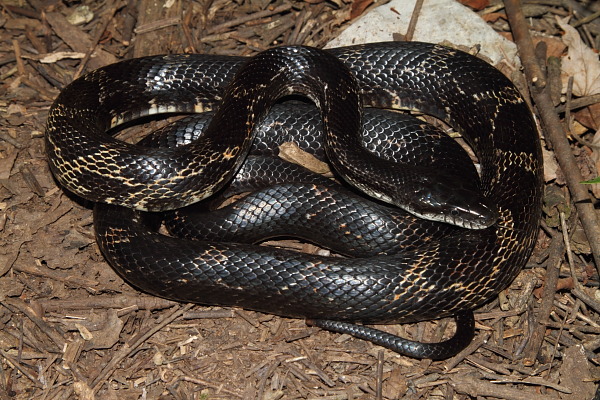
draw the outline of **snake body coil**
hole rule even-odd
[[[316,101],[324,116],[328,157],[340,174],[362,188],[365,181],[387,174],[390,164],[366,160],[345,150],[338,132],[359,130],[360,120],[355,117],[358,93],[365,106],[415,109],[442,119],[459,131],[472,147],[481,164],[481,187],[485,196],[497,205],[498,219],[492,226],[482,230],[457,229],[452,234],[400,254],[351,259],[329,258],[243,244],[187,241],[162,236],[146,228],[143,216],[123,207],[105,206],[96,223],[97,240],[104,254],[121,276],[140,289],[163,297],[206,304],[234,305],[275,314],[319,320],[358,321],[367,323],[408,322],[453,315],[482,305],[510,284],[531,253],[541,212],[542,172],[540,143],[530,109],[512,84],[497,70],[473,56],[441,46],[422,43],[382,43],[329,50],[352,71],[359,87],[358,92],[320,60],[321,52],[299,47],[273,49],[242,67],[242,58],[188,55],[153,57],[125,61],[90,73],[65,88],[50,110],[47,128],[47,150],[52,171],[63,186],[85,198],[147,210],[172,209],[210,196],[231,178],[249,150],[252,128],[279,97],[299,90]],[[126,144],[105,134],[110,128],[140,116],[164,112],[194,112],[208,109],[225,97],[203,139],[175,149],[148,149]],[[433,187],[441,185],[430,177],[446,175],[417,170],[406,179],[393,177],[383,187],[392,191],[420,180]],[[419,355],[438,359],[452,353],[434,352]],[[378,197],[387,197],[382,189],[364,187]],[[266,95],[254,92],[269,86]],[[225,88],[235,75],[235,84]]]

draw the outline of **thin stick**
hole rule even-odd
[[[417,0],[413,9],[412,15],[411,16],[405,37],[406,42],[407,41],[412,41],[420,13],[422,8],[423,2],[425,0]]]
[[[73,77],[73,80],[77,79],[81,74],[91,56],[95,50],[104,32],[107,28],[109,24],[112,20],[116,12],[121,6],[115,3],[113,3],[112,7],[106,15],[105,20],[98,31],[93,41],[90,49],[86,52],[85,56],[80,63]]]
[[[35,386],[39,388],[43,388],[43,384],[35,377],[33,373],[19,363],[18,360],[14,360],[8,352],[4,350],[0,349],[0,356],[3,358],[30,380]]]
[[[19,75],[23,77],[26,76],[25,66],[21,55],[21,49],[18,41],[17,40],[13,40],[12,42],[15,55],[15,57],[17,64],[17,68]]]
[[[246,16],[235,19],[213,27],[206,32],[209,34],[216,33],[231,27],[245,23],[254,20],[266,17],[284,12],[289,10],[292,8],[292,4],[285,4],[270,10],[265,10],[250,14]]]
[[[600,103],[600,94],[591,95],[571,100],[570,109],[574,110],[585,107],[595,104]],[[566,104],[556,107],[556,112],[559,113],[566,112]]]
[[[196,377],[186,376],[188,375],[177,378],[177,381],[183,381],[192,383],[204,386],[210,387],[216,390],[218,395],[221,392],[231,396],[235,396],[237,398],[244,398],[237,393],[222,387],[222,384],[218,385],[208,381]]]
[[[539,322],[551,319],[549,317],[552,309],[561,265],[564,252],[564,245],[563,238],[556,233],[552,239],[550,247],[551,250],[546,263],[546,270],[545,279],[542,296],[542,302],[535,316],[535,322],[533,331],[523,351],[523,359],[522,363],[526,366],[530,366],[534,364],[544,339],[545,335],[546,327]]]
[[[377,358],[376,385],[376,394],[375,399],[380,400],[383,398],[383,370],[385,359],[385,354],[383,350],[379,350]]]
[[[504,0],[506,13],[509,17],[510,26],[516,43],[517,43],[519,52],[525,71],[530,83],[535,87],[542,88],[546,87],[546,79],[536,59],[534,47],[529,34],[528,28],[519,0]]]

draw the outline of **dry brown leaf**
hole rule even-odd
[[[543,157],[544,171],[544,178],[545,182],[550,182],[555,180],[557,176],[557,171],[559,167],[554,156],[554,153],[547,150],[544,147],[542,150]]]
[[[535,47],[541,42],[544,42],[546,46],[546,56],[549,57],[553,56],[559,58],[563,55],[567,47],[563,41],[559,38],[555,37],[551,37],[538,35],[534,35],[532,38]]]
[[[367,7],[373,3],[373,0],[357,0],[352,3],[351,12],[350,16],[352,20],[360,16],[364,12]]]
[[[387,379],[383,389],[385,398],[402,398],[406,393],[408,389],[408,384],[407,379],[402,368],[394,368],[389,374],[389,378]]]
[[[559,370],[560,380],[561,385],[568,387],[573,391],[570,393],[560,393],[560,398],[564,400],[589,399],[593,398],[596,390],[596,386],[593,381],[589,363],[586,357],[585,348],[580,343],[569,347],[565,350],[563,358],[563,363]]]
[[[14,148],[10,147],[3,151],[5,149],[0,148],[0,180],[6,180],[10,178],[13,167],[15,162],[18,155],[18,150]]]
[[[502,19],[506,20],[507,18],[506,14],[504,13],[494,12],[496,13],[489,13],[482,16],[483,20],[487,22],[491,22],[491,23],[495,22],[500,19]]]
[[[459,0],[460,3],[477,11],[483,10],[485,8],[490,4],[489,0]]]
[[[92,332],[88,331],[89,336],[86,341],[85,350],[96,349],[107,349],[112,347],[119,341],[120,335],[124,325],[124,322],[119,318],[115,309],[109,309],[104,313],[105,322],[100,329]],[[78,326],[80,335],[82,331]]]
[[[94,390],[87,385],[87,383],[80,381],[75,381],[72,385],[73,390],[77,396],[78,399],[83,400],[95,400]]]
[[[588,238],[585,232],[581,226],[576,226],[571,233],[570,242],[571,248],[574,253],[579,254],[591,254],[591,249]]]
[[[38,60],[42,63],[55,63],[64,59],[81,59],[85,57],[85,53],[79,52],[54,52],[56,53],[45,54]]]
[[[596,103],[598,104],[593,104],[580,110],[575,112],[572,114],[577,122],[590,129],[596,130],[600,128],[600,103]]]
[[[563,85],[565,88],[569,77],[573,77],[573,94],[576,96],[587,96],[600,93],[600,62],[598,54],[584,44],[575,28],[567,24],[569,17],[561,18],[557,17],[557,22],[564,31],[563,41],[568,47],[568,52],[562,59]]]
[[[315,173],[324,175],[331,176],[331,172],[327,163],[320,161],[312,155],[299,148],[298,145],[292,142],[286,142],[279,146],[279,157],[286,161],[297,164]]]

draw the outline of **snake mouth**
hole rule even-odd
[[[461,208],[457,206],[450,206],[443,214],[438,212],[428,212],[421,209],[415,209],[403,208],[408,212],[420,218],[432,221],[448,224],[467,229],[476,230],[482,230],[493,226],[498,220],[499,214],[493,205],[482,204],[475,205],[475,209],[471,204],[468,208]]]

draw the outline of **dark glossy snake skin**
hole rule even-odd
[[[358,321],[366,323],[407,322],[456,315],[484,304],[509,284],[523,266],[533,247],[540,215],[542,165],[537,131],[528,107],[512,84],[500,72],[474,57],[445,47],[421,43],[385,43],[330,50],[352,71],[358,82],[363,103],[370,106],[417,109],[442,119],[460,131],[473,148],[482,165],[481,180],[483,193],[497,205],[499,220],[489,228],[480,230],[457,229],[457,233],[400,254],[351,259],[327,258],[244,244],[188,241],[162,236],[146,228],[144,216],[121,207],[105,206],[104,217],[96,220],[97,239],[105,256],[126,280],[143,290],[164,297],[207,304],[235,305],[260,311],[315,320]],[[413,172],[408,181],[389,175],[393,168],[385,161],[365,162],[364,154],[356,156],[346,150],[356,146],[356,135],[343,147],[337,133],[359,130],[360,122],[355,113],[358,103],[343,73],[329,71],[321,53],[303,48],[285,48],[268,52],[268,60],[256,58],[237,74],[237,83],[224,93],[224,86],[239,69],[241,59],[198,56],[167,56],[132,60],[99,70],[75,82],[59,96],[48,115],[47,148],[52,170],[64,186],[86,198],[149,209],[173,208],[211,195],[233,176],[251,140],[230,137],[228,127],[247,132],[275,99],[296,89],[312,98],[323,112],[327,154],[339,174],[363,189],[374,176],[384,177],[391,192],[416,180],[438,187],[429,170]],[[226,125],[222,131],[211,124],[202,143],[173,149],[143,150],[112,139],[104,131],[132,118],[158,112],[197,111],[210,107],[209,98],[229,100],[217,112],[214,120]],[[202,174],[208,183],[199,197],[186,178]],[[453,352],[416,349],[417,356],[441,358]],[[259,95],[250,101],[245,97],[254,87],[270,86],[269,96]],[[290,64],[307,74],[302,75],[287,69]],[[183,200],[168,198],[177,191]],[[199,150],[209,146],[211,154]]]
[[[436,240],[458,229],[449,224],[436,224],[408,214],[400,209],[367,199],[349,188],[343,188],[329,179],[276,157],[279,145],[288,142],[297,143],[299,147],[320,160],[326,161],[320,115],[315,106],[297,102],[287,102],[273,107],[258,129],[248,157],[225,192],[226,196],[254,191],[242,200],[218,210],[210,210],[210,204],[203,202],[178,210],[165,218],[166,228],[173,236],[227,242],[256,243],[270,238],[291,236],[308,240],[341,254],[356,257],[366,257],[384,254],[394,254],[407,249],[416,249],[422,241]],[[450,170],[475,192],[479,190],[479,177],[472,162],[457,142],[442,131],[410,115],[376,109],[365,109],[363,116],[363,146],[377,156],[403,164],[418,163],[422,166]],[[174,147],[187,144],[199,138],[208,125],[212,112],[188,117],[166,126],[141,141],[140,145],[156,147]]]
[[[366,108],[363,113],[362,145],[370,152],[384,159],[410,166],[418,163],[428,167],[456,170],[457,177],[464,177],[467,185],[474,185],[469,189],[476,191],[479,184],[478,176],[472,176],[473,165],[461,147],[443,131],[410,114],[400,113],[384,109]],[[315,105],[297,101],[287,101],[273,106],[261,124],[256,128],[255,136],[250,149],[250,155],[278,157],[280,146],[285,143],[295,143],[302,150],[314,156],[319,160],[327,161],[324,145],[324,137],[320,112]],[[214,111],[191,115],[166,126],[154,132],[138,144],[151,147],[173,148],[191,143],[200,137],[207,128],[212,119]]]
[[[384,254],[394,254],[404,250],[417,248],[422,241],[435,240],[453,233],[457,228],[447,224],[432,225],[427,221],[404,212],[400,209],[366,199],[355,192],[336,184],[331,180],[276,157],[279,145],[288,142],[297,143],[300,148],[320,160],[326,160],[320,114],[314,105],[296,102],[287,102],[273,107],[257,131],[248,157],[225,192],[229,195],[255,191],[241,201],[211,212],[205,202],[182,209],[165,218],[166,229],[173,235],[179,237],[229,242],[256,243],[270,238],[291,236],[308,240],[341,254],[356,257],[366,257]],[[442,131],[410,115],[376,109],[365,109],[363,116],[363,146],[377,156],[402,164],[414,164],[452,171],[469,191],[478,192],[479,177],[472,162],[457,142]],[[143,140],[140,145],[156,147],[174,147],[184,145],[198,139],[209,123],[213,113],[205,113],[188,117],[166,126]]]
[[[224,194],[231,195],[249,191],[253,193],[220,210],[201,212],[213,202],[202,202],[164,215],[165,227],[174,237],[223,242],[256,243],[278,236],[302,238],[347,256],[362,257],[396,253],[417,249],[424,241],[435,241],[460,229],[450,224],[435,224],[407,213],[402,210],[369,200],[327,178],[275,157],[279,145],[286,142],[296,143],[304,150],[320,159],[325,159],[323,134],[319,112],[314,106],[295,102],[288,102],[274,106],[256,132],[251,152]],[[479,178],[472,162],[460,146],[443,132],[409,115],[374,109],[365,109],[363,116],[363,145],[374,154],[397,163],[418,163],[432,167],[448,169],[464,180],[464,185],[473,184],[470,190],[477,193]],[[474,322],[472,312],[456,314],[457,330],[452,338],[438,343],[415,342],[373,328],[332,320],[306,320],[309,324],[326,329],[353,335],[410,356],[438,359],[447,358],[466,346],[474,335]],[[208,125],[213,113],[203,113],[180,120],[161,129],[141,141],[140,145],[156,147],[172,147],[184,145],[199,138]],[[103,214],[111,208],[97,207],[96,221],[111,221],[113,217]],[[141,234],[146,230],[143,226],[132,224],[130,228]]]
[[[349,190],[332,183],[310,183],[306,180],[301,183],[288,183],[276,184],[253,192],[239,201],[218,210],[210,210],[197,206],[186,207],[165,218],[165,225],[170,234],[176,237],[214,241],[245,243],[255,243],[274,238],[291,237],[300,238],[344,255],[355,257],[370,257],[414,250],[425,240],[437,240],[458,230],[455,226],[444,224],[432,228],[430,223],[394,208],[368,200]]]

